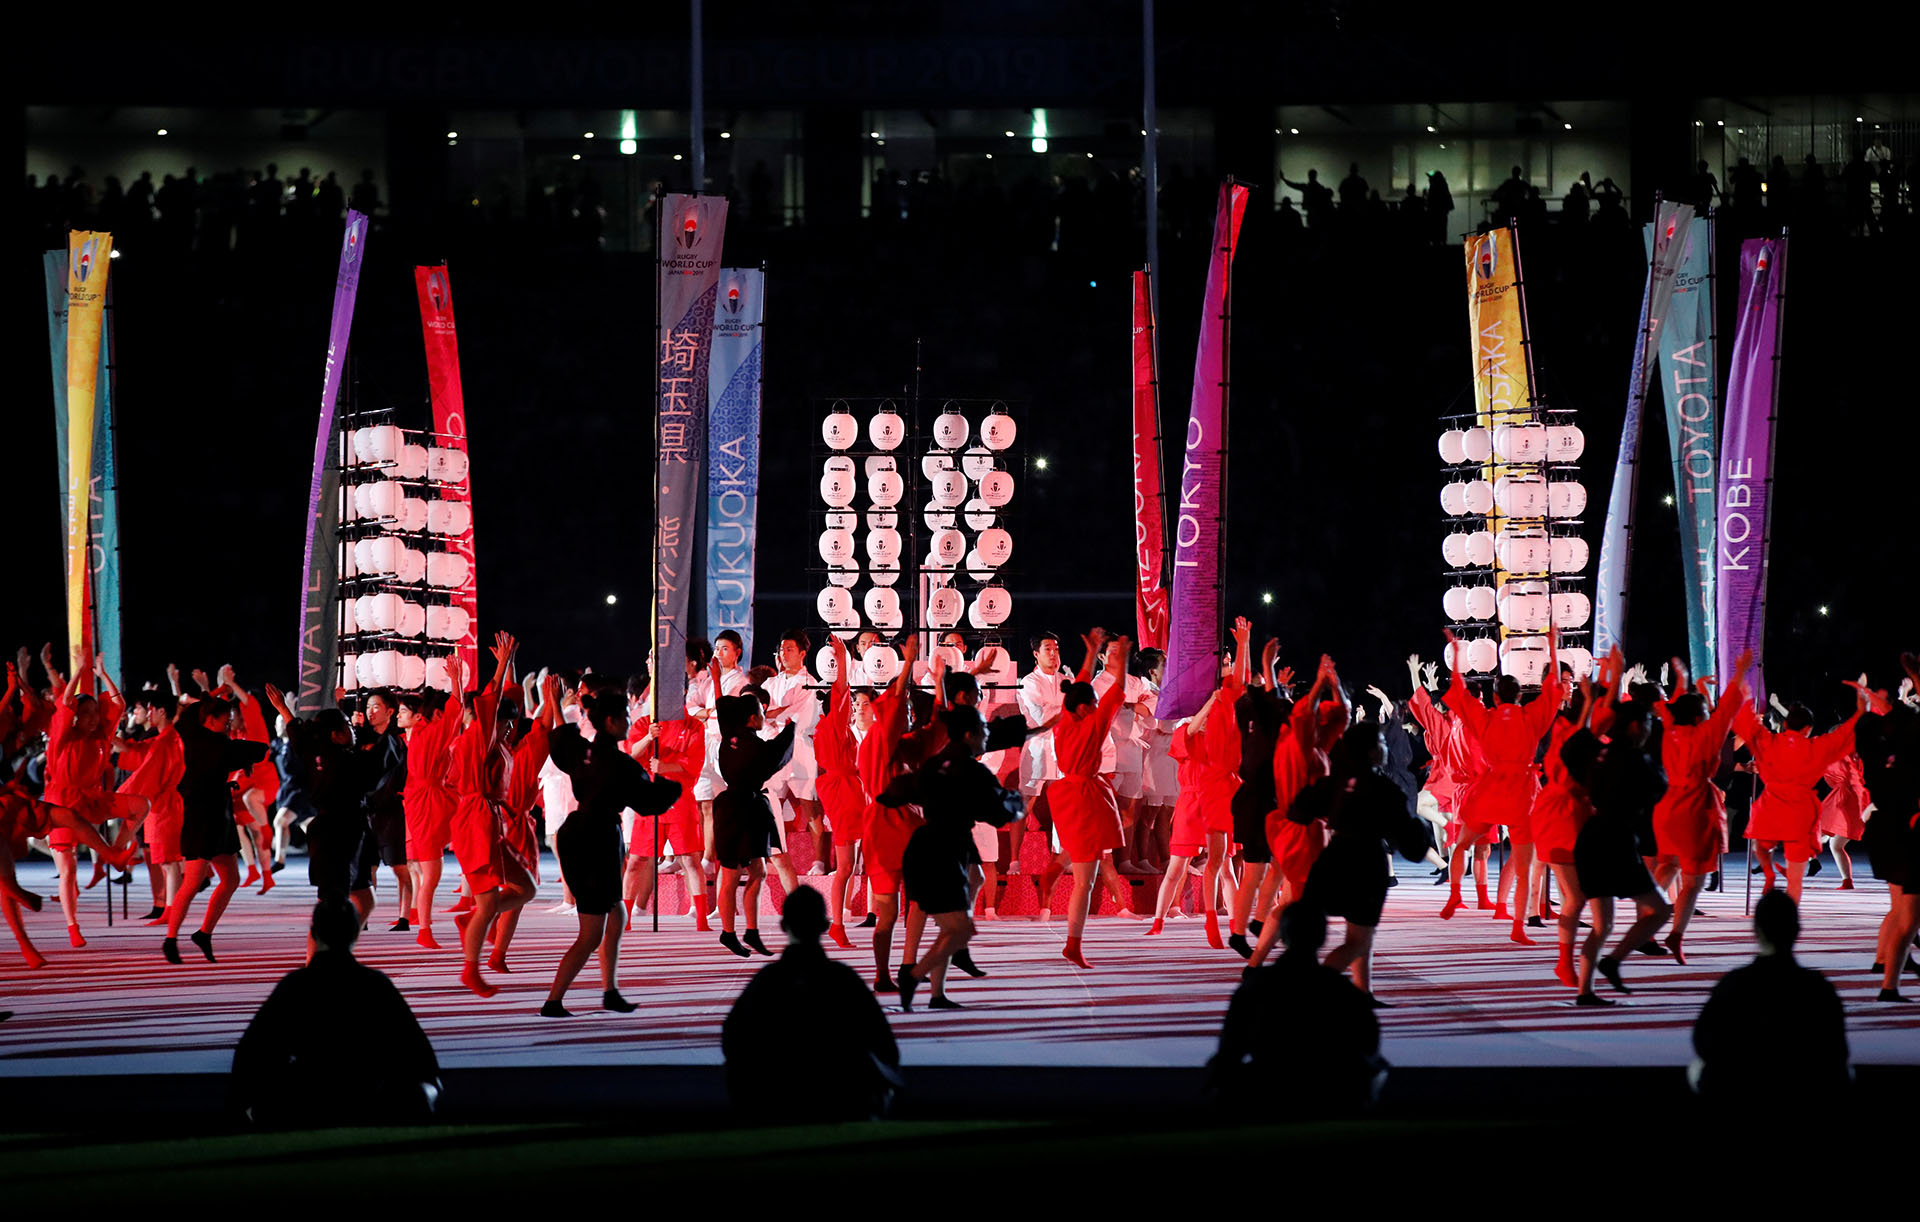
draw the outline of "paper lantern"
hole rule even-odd
[[[1510,462],[1536,462],[1545,460],[1549,447],[1545,426],[1531,423],[1497,426],[1493,431],[1493,446],[1495,454],[1502,460]]]
[[[931,481],[939,471],[958,469],[957,459],[953,455],[939,452],[931,452],[922,457],[922,469],[924,478]]]
[[[371,687],[380,686],[378,675],[378,652],[357,655],[354,665],[355,687]]]
[[[858,436],[857,424],[853,415],[845,410],[836,410],[825,417],[822,423],[821,430],[823,439],[828,446],[837,451],[845,450],[854,443]]]
[[[354,505],[357,518],[374,520],[394,516],[383,511],[389,503],[389,498],[385,488],[389,481],[377,481],[355,486],[352,491]]]
[[[1494,537],[1491,531],[1481,530],[1468,533],[1466,539],[1468,561],[1471,566],[1485,568],[1493,565],[1496,553]]]
[[[339,658],[340,672],[340,684],[346,691],[355,691],[359,689],[358,666],[359,655],[351,653],[342,653]]]
[[[892,588],[876,586],[867,591],[863,601],[863,605],[868,621],[876,623],[900,614],[900,604],[898,592]]]
[[[1571,463],[1577,461],[1584,452],[1584,434],[1575,424],[1547,425],[1546,452],[1546,461],[1553,463]]]
[[[923,521],[929,533],[956,527],[959,520],[959,515],[953,511],[936,508],[929,508],[923,514]]]
[[[981,616],[987,627],[997,627],[1007,619],[1011,610],[1012,602],[1010,593],[1004,588],[995,586],[981,590],[975,600],[975,605],[980,608]]]
[[[882,472],[897,472],[899,468],[896,459],[890,455],[872,455],[865,457],[861,465],[864,475],[869,481]]]
[[[966,444],[970,430],[970,424],[965,416],[955,411],[943,411],[934,421],[933,433],[936,444],[945,449],[957,449]]]
[[[827,471],[821,478],[819,486],[821,498],[826,504],[835,508],[843,508],[849,506],[854,498],[856,485],[851,472]]]
[[[353,458],[360,464],[368,464],[374,462],[372,443],[373,428],[369,427],[360,427],[351,432],[350,447]]]
[[[872,621],[874,627],[889,632],[898,631],[904,625],[904,618],[903,613],[897,610]]]
[[[401,447],[396,459],[395,476],[403,480],[420,480],[426,476],[429,463],[429,455],[426,447],[414,444],[406,444]]]
[[[397,662],[397,686],[403,689],[418,689],[424,685],[426,677],[426,659],[413,655],[399,655]]]
[[[1501,567],[1512,573],[1543,573],[1549,570],[1549,540],[1542,530],[1525,531],[1503,531],[1497,541],[1497,550]]]
[[[993,569],[984,558],[977,547],[968,550],[964,563],[968,574],[976,581],[983,582],[993,579]]]
[[[406,562],[407,549],[402,541],[392,536],[383,536],[373,541],[373,556],[375,563],[372,571],[382,574],[398,574]]]
[[[990,450],[1003,451],[1013,445],[1017,431],[1013,418],[1003,413],[994,413],[986,417],[981,426],[980,434],[983,441]]]
[[[901,665],[899,656],[891,646],[880,644],[874,644],[861,656],[862,667],[873,684],[878,685],[889,683],[898,673]]]
[[[358,631],[365,632],[378,631],[374,616],[374,595],[361,595],[351,601],[351,620]]]
[[[965,536],[957,529],[947,529],[935,533],[931,541],[931,553],[938,558],[943,567],[950,567],[958,563],[964,556],[967,550]]]
[[[404,496],[396,528],[405,533],[421,533],[427,530],[430,516],[429,505],[424,499]]]
[[[1469,563],[1466,534],[1454,533],[1447,536],[1443,541],[1442,548],[1443,558],[1450,567],[1466,567]]]
[[[998,527],[993,527],[980,532],[975,545],[986,563],[996,568],[1006,563],[1011,554],[1012,542],[1010,532]]]
[[[897,471],[882,471],[869,476],[867,483],[867,495],[870,503],[883,507],[890,507],[898,504],[904,492],[904,481]]]
[[[361,576],[376,576],[385,571],[380,566],[376,548],[378,543],[394,541],[378,539],[361,539],[352,544],[351,548],[354,558],[354,567]]]
[[[1568,647],[1560,650],[1558,655],[1561,663],[1570,668],[1576,681],[1581,678],[1593,676],[1594,660],[1590,651],[1581,647]]]
[[[1467,483],[1459,481],[1444,484],[1440,492],[1440,503],[1444,513],[1449,516],[1461,516],[1467,513],[1466,493]]]
[[[1000,471],[991,471],[978,480],[979,496],[987,505],[997,509],[1009,503],[1014,491],[1014,481],[1011,473]]]
[[[1585,594],[1575,591],[1555,593],[1552,597],[1552,617],[1554,626],[1561,629],[1573,629],[1582,627],[1588,622],[1591,612],[1591,602]]]
[[[389,424],[374,426],[368,430],[370,461],[378,463],[396,463],[404,443],[404,436],[397,427]]]
[[[360,575],[356,556],[356,543],[343,543],[339,549],[339,568],[338,577],[341,582],[350,581]]]
[[[1443,609],[1448,620],[1452,622],[1461,622],[1467,620],[1467,591],[1465,587],[1456,586],[1447,590],[1443,596]]]
[[[467,559],[458,553],[447,553],[437,552],[427,556],[426,577],[429,584],[443,588],[458,588],[466,582],[470,569]]]
[[[371,618],[376,631],[391,633],[397,630],[405,601],[397,593],[387,592],[374,595],[371,610]]]
[[[1527,632],[1541,631],[1547,627],[1551,608],[1548,596],[1541,594],[1528,594],[1509,597],[1501,602],[1498,609],[1500,622],[1508,629]]]
[[[977,601],[969,605],[966,618],[970,627],[979,630],[986,630],[989,626],[985,620],[979,603]]]
[[[1539,518],[1545,516],[1547,505],[1547,488],[1545,479],[1535,476],[1520,477],[1504,477],[1495,483],[1493,491],[1495,504],[1501,513],[1514,518]]]
[[[847,474],[850,478],[856,469],[856,465],[851,457],[844,455],[834,455],[828,457],[823,464],[823,472]]]
[[[469,468],[468,455],[464,450],[444,447],[429,447],[427,474],[430,479],[443,483],[460,483],[466,479]]]
[[[960,463],[961,469],[969,478],[977,481],[982,479],[996,468],[993,453],[984,447],[976,445],[968,450],[961,456]]]
[[[841,511],[828,511],[823,516],[823,528],[853,530],[859,524],[859,517],[857,513]]]
[[[965,502],[963,518],[968,528],[977,531],[983,531],[995,525],[996,515],[990,506],[981,498],[976,497]]]
[[[869,419],[868,436],[871,443],[876,449],[887,451],[895,450],[905,438],[905,422],[897,412],[887,409],[879,412]]]
[[[432,533],[444,536],[456,536],[465,534],[470,528],[472,523],[471,509],[469,503],[454,501],[433,501],[428,504],[427,529]]]
[[[837,658],[831,643],[820,646],[816,652],[814,663],[815,672],[823,681],[831,683],[837,680]]]
[[[1497,596],[1494,587],[1481,585],[1469,587],[1467,601],[1468,618],[1475,620],[1490,620],[1494,618],[1497,610]]]
[[[852,531],[830,528],[822,532],[818,544],[819,555],[827,564],[837,566],[844,565],[853,558],[854,550]]]
[[[872,561],[869,565],[867,574],[871,582],[880,586],[891,586],[897,583],[901,574],[901,562],[897,559],[884,561]]]
[[[876,530],[867,533],[865,542],[868,559],[875,562],[894,561],[899,558],[902,540],[899,530]]]
[[[858,565],[851,558],[836,564],[830,564],[830,570],[827,579],[833,585],[850,588],[859,583],[860,573]]]
[[[1440,435],[1438,446],[1439,454],[1443,462],[1449,464],[1457,464],[1465,462],[1464,444],[1464,432],[1459,429],[1448,429]]]
[[[1485,480],[1475,480],[1467,483],[1465,493],[1466,510],[1469,514],[1483,516],[1491,513],[1494,507],[1494,487]]]
[[[899,524],[899,515],[893,512],[869,511],[865,516],[866,527],[870,530],[897,529]]]
[[[1579,516],[1585,509],[1587,502],[1587,494],[1583,485],[1576,481],[1556,481],[1548,485],[1548,515],[1555,518],[1571,518]]]
[[[951,509],[961,506],[968,498],[968,480],[964,473],[959,471],[939,471],[930,481],[932,499],[938,507]]]
[[[1584,571],[1588,563],[1589,551],[1586,541],[1578,537],[1561,537],[1553,540],[1551,547],[1551,569],[1557,573],[1571,573]]]
[[[398,635],[410,638],[417,638],[423,635],[425,631],[427,608],[420,604],[412,602],[403,602],[399,618],[395,630]]]
[[[458,640],[464,633],[466,614],[463,608],[440,605],[431,605],[426,608],[425,632],[428,637],[437,640]],[[458,611],[460,616],[460,625],[456,628],[451,613]]]
[[[1502,672],[1514,678],[1524,685],[1531,686],[1540,684],[1548,661],[1548,653],[1545,641],[1539,638],[1510,638],[1502,644],[1500,664]]]
[[[1499,664],[1499,652],[1497,643],[1493,639],[1483,638],[1469,642],[1466,652],[1467,665],[1470,672],[1485,673],[1492,672]]]
[[[965,601],[959,591],[951,587],[942,587],[932,591],[928,598],[927,615],[930,626],[938,630],[950,629],[958,623],[963,612]]]
[[[816,608],[821,619],[831,625],[841,625],[851,618],[853,609],[852,595],[845,589],[830,585],[820,591],[816,599]]]
[[[399,556],[394,579],[403,584],[418,584],[426,578],[427,568],[427,557],[425,553],[416,549],[403,547]]]
[[[1477,426],[1463,430],[1462,447],[1466,462],[1485,463],[1492,455],[1492,443],[1490,430],[1484,427]]]
[[[452,692],[453,685],[448,658],[436,656],[426,660],[426,686],[440,692]]]

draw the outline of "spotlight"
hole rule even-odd
[[[1035,468],[1043,471],[1048,469],[1049,465],[1048,459],[1043,456],[1035,458],[1034,463]]]
[[[1436,133],[1438,128],[1434,125],[1430,124],[1425,126],[1428,133]]]
[[[611,606],[617,604],[617,595],[610,593],[606,595],[605,601],[607,605]]]
[[[1098,289],[1097,280],[1090,280],[1089,285],[1090,289]]]
[[[449,139],[447,143],[449,147],[456,146],[458,142],[457,139]]]
[[[1567,123],[1563,123],[1563,129],[1569,131],[1573,130],[1573,125],[1569,122]]]
[[[722,139],[731,139],[733,134],[729,131],[724,130],[719,133],[719,137]]]
[[[1830,610],[1829,606],[1822,604],[1816,608],[1818,615],[1825,617],[1830,614]]]
[[[985,154],[985,159],[989,160],[993,159],[993,154],[989,152]]]
[[[1049,143],[1047,139],[1043,137],[1036,137],[1031,139],[1031,148],[1034,153],[1046,153],[1049,147]]]
[[[117,247],[110,250],[110,259],[119,259],[122,255],[122,251]]]
[[[881,134],[876,131],[869,131],[869,138],[874,139],[879,139]]]
[[[886,143],[884,139],[876,140],[876,147],[884,147]]]
[[[1703,122],[1699,120],[1694,120],[1694,126],[1699,127],[1703,126]]]
[[[1263,592],[1261,595],[1261,601],[1263,605],[1271,605],[1274,601],[1274,595],[1270,592]]]
[[[164,137],[169,136],[169,130],[166,128],[161,128],[157,130],[157,136]]]
[[[446,134],[447,139],[457,139],[459,134],[456,130],[449,130]],[[166,134],[164,128],[161,133],[162,135]]]
[[[1009,138],[1012,138],[1016,136],[1015,132],[1011,130],[1005,130],[1004,135]]]
[[[1675,497],[1671,494],[1664,494],[1662,500],[1663,506],[1672,507],[1675,503]]]
[[[1856,116],[1856,123],[1860,123],[1864,122],[1863,116]]]
[[[1088,152],[1086,155],[1088,159],[1093,159],[1095,155],[1091,152]]]
[[[624,139],[620,141],[620,152],[625,155],[633,155],[637,153],[637,140],[633,139]]]
[[[1289,135],[1299,136],[1300,130],[1296,127],[1289,128]]]
[[[1282,129],[1277,126],[1274,130],[1274,134],[1282,134]]]
[[[582,154],[576,153],[571,155],[571,160],[578,161],[582,159]],[[675,159],[678,159],[677,154]]]
[[[1727,125],[1724,120],[1717,120],[1717,126],[1723,128]]]
[[[672,159],[677,162],[684,160],[683,155],[679,153],[674,153]]]
[[[587,131],[583,133],[583,139],[591,139],[595,138],[595,133],[592,131]]]

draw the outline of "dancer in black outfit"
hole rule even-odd
[[[1898,987],[1904,966],[1920,975],[1920,956],[1914,953],[1915,931],[1920,925],[1920,827],[1920,714],[1900,700],[1889,700],[1884,692],[1869,693],[1873,711],[1861,717],[1855,730],[1856,748],[1862,762],[1863,778],[1876,810],[1867,821],[1864,837],[1874,875],[1889,886],[1889,910],[1878,931],[1874,971],[1883,974],[1878,1001],[1908,1002]],[[1900,659],[1907,676],[1920,688],[1920,660],[1908,652]]]
[[[1596,753],[1584,779],[1595,811],[1580,831],[1574,852],[1579,887],[1592,903],[1592,929],[1580,952],[1578,1006],[1612,1005],[1591,990],[1595,969],[1619,992],[1631,992],[1621,979],[1620,959],[1649,940],[1673,912],[1645,867],[1644,859],[1659,856],[1651,823],[1652,810],[1668,787],[1664,769],[1646,750],[1651,701],[1636,700],[1617,704],[1608,742]],[[1638,915],[1610,957],[1601,954],[1612,925],[1615,898],[1632,898]],[[1575,763],[1585,761],[1592,744],[1572,745],[1591,730],[1581,730],[1562,749],[1562,761],[1573,776]]]
[[[717,880],[718,905],[722,927],[719,943],[736,955],[749,958],[752,952],[771,955],[758,933],[758,902],[767,858],[775,838],[774,814],[763,790],[769,779],[785,767],[792,754],[796,725],[791,721],[772,739],[759,738],[764,713],[756,690],[749,688],[738,695],[720,698],[716,705],[722,736],[717,763],[727,787],[714,801],[710,854],[722,867]],[[735,883],[744,869],[747,881],[737,906],[744,909],[745,937],[736,939],[733,928],[736,909]],[[715,684],[718,691],[719,671],[715,670]]]
[[[1330,753],[1330,773],[1306,789],[1288,811],[1289,820],[1306,825],[1323,818],[1333,835],[1310,871],[1301,900],[1314,909],[1346,920],[1346,939],[1325,957],[1324,965],[1338,971],[1352,969],[1354,982],[1375,1008],[1388,1005],[1374,997],[1370,989],[1373,940],[1393,872],[1388,851],[1397,850],[1407,861],[1420,861],[1432,845],[1429,825],[1414,814],[1411,797],[1383,771],[1388,755],[1378,726],[1364,722],[1348,728]]]
[[[309,878],[320,902],[350,901],[365,923],[373,909],[373,870],[379,860],[379,848],[371,828],[368,805],[370,774],[379,766],[380,756],[355,746],[352,727],[339,709],[322,709],[310,717],[296,717],[285,703],[283,692],[268,686],[268,701],[286,720],[290,754],[298,760],[306,778],[307,797],[316,812],[308,827]]]
[[[607,919],[621,904],[624,867],[619,813],[629,807],[641,818],[655,817],[670,808],[682,793],[679,782],[654,778],[623,749],[629,723],[625,691],[615,688],[593,693],[584,709],[596,735],[590,742],[573,726],[563,726],[550,733],[550,759],[570,777],[577,806],[557,831],[555,841],[561,869],[575,900],[580,927],[575,940],[564,953],[541,1015],[548,1017],[570,1017],[561,1000],[595,948],[599,947],[604,1008],[624,1014],[638,1008],[623,998],[617,988],[618,951],[623,922]]]
[[[919,805],[926,821],[912,833],[903,853],[902,880],[907,895],[935,924],[939,934],[918,961],[901,969],[896,981],[903,1010],[910,1010],[913,993],[921,983],[932,981],[935,991],[930,1007],[948,1009],[961,1008],[944,995],[946,965],[965,950],[976,929],[970,915],[969,862],[977,857],[971,833],[976,822],[1003,828],[1024,815],[1024,803],[1018,792],[1006,789],[978,759],[986,744],[987,729],[976,708],[959,704],[940,713],[948,741],[941,751],[915,771],[895,777],[876,800],[886,806]]]
[[[214,962],[211,935],[239,883],[236,858],[241,844],[233,816],[229,774],[248,769],[266,757],[267,743],[231,739],[228,734],[233,705],[216,697],[207,697],[184,708],[175,727],[182,741],[184,772],[178,788],[183,800],[181,846],[186,872],[167,914],[168,927],[161,951],[170,963],[180,964],[177,933],[193,900],[211,870],[218,876],[202,925],[190,938],[209,962]]]

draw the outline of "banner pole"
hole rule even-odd
[[[667,195],[663,190],[656,202],[655,265],[655,339],[651,358],[655,388],[655,408],[653,426],[653,515],[650,611],[651,667],[647,699],[650,724],[657,729],[661,724],[658,692],[663,653],[660,629],[660,552],[662,399],[661,363],[664,346],[664,301],[663,272],[667,231]],[[652,932],[659,933],[658,822],[660,815],[654,817],[655,859],[655,893],[652,899]],[[654,759],[657,777],[659,748],[656,740]],[[688,901],[696,907],[704,891],[700,897],[690,896]]]
[[[704,190],[705,177],[704,106],[704,49],[702,0],[690,0],[691,16],[691,156],[692,190],[697,195]]]
[[[1228,227],[1227,244],[1217,252],[1225,255],[1223,273],[1221,351],[1218,383],[1221,397],[1219,431],[1217,441],[1219,492],[1217,515],[1215,584],[1217,593],[1218,633],[1217,663],[1222,660],[1230,636],[1228,629],[1230,622],[1226,598],[1227,529],[1229,488],[1226,440],[1230,429],[1230,366],[1233,264],[1238,234],[1231,222]],[[1227,197],[1230,215],[1232,207],[1232,190],[1238,183],[1233,175],[1228,175],[1223,190]]]
[[[1757,593],[1757,613],[1759,628],[1753,635],[1760,646],[1759,657],[1765,657],[1765,635],[1772,526],[1775,519],[1774,491],[1775,467],[1777,460],[1777,421],[1780,399],[1786,301],[1786,282],[1789,271],[1788,244],[1789,227],[1782,226],[1780,232],[1778,271],[1773,280],[1772,291],[1777,303],[1772,357],[1772,383],[1767,421],[1768,439],[1767,466],[1762,492],[1765,506],[1763,535],[1760,544],[1760,575]],[[1764,662],[1756,662],[1757,666],[1764,677]]]
[[[1157,270],[1159,259],[1158,225],[1157,124],[1157,59],[1154,0],[1142,0],[1143,40],[1143,176],[1145,180],[1145,216],[1149,303],[1150,314],[1157,316]]]

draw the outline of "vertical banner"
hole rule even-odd
[[[1150,273],[1143,269],[1133,274],[1132,383],[1133,506],[1135,535],[1137,641],[1141,648],[1166,648],[1169,614],[1165,583],[1165,516],[1157,375],[1157,357]]]
[[[335,533],[338,512],[339,459],[334,426],[335,409],[348,343],[369,221],[362,213],[348,210],[334,294],[308,504],[303,571],[296,713],[311,713],[332,705],[338,618],[335,599],[338,559]]]
[[[1667,427],[1672,457],[1691,673],[1702,676],[1716,673],[1715,541],[1717,517],[1718,463],[1717,434],[1718,404],[1715,348],[1714,224],[1710,218],[1697,218],[1689,229],[1678,266],[1671,309],[1660,336],[1659,376],[1666,402]]]
[[[91,598],[94,443],[97,424],[96,399],[102,353],[105,301],[112,246],[112,234],[73,230],[69,238],[67,280],[67,327],[64,376],[67,405],[65,507],[68,641],[70,648],[93,650]]]
[[[752,653],[763,342],[764,272],[759,269],[725,269],[719,277],[708,380],[706,627],[709,634],[730,628],[742,635],[744,664],[751,665]]]
[[[1230,181],[1222,185],[1218,199],[1184,450],[1173,567],[1173,606],[1167,647],[1168,659],[1156,716],[1167,721],[1195,714],[1218,687],[1221,649],[1221,560],[1226,413],[1229,376],[1229,324],[1232,261],[1248,195],[1247,188]]]
[[[1629,391],[1603,533],[1595,605],[1593,653],[1603,657],[1624,640],[1628,607],[1632,544],[1632,519],[1636,504],[1638,464],[1644,405],[1665,322],[1670,312],[1678,264],[1685,246],[1693,214],[1692,206],[1661,201],[1649,237],[1648,268],[1630,374]]]
[[[468,449],[454,310],[451,299],[449,269],[444,265],[415,268],[414,275],[422,323],[436,445],[466,453]],[[479,674],[477,591],[473,525],[470,512],[466,530],[448,541],[467,562],[467,575],[463,584],[453,592],[453,603],[467,612],[467,631],[457,645],[457,656],[469,681]],[[444,500],[471,504],[471,465],[457,485],[442,490]]]
[[[655,535],[651,627],[654,718],[679,716],[685,693],[684,648],[692,632],[690,596],[705,549],[699,518],[705,502],[709,357],[727,206],[725,197],[670,194],[661,199],[658,211],[658,348],[656,355]]]
[[[1476,424],[1490,431],[1497,425],[1531,422],[1532,388],[1516,236],[1509,226],[1472,238],[1463,244],[1469,303],[1470,334],[1473,357]],[[1483,467],[1483,478],[1492,485],[1507,471],[1491,455]],[[1487,529],[1498,536],[1503,516],[1496,511],[1487,515]],[[1497,553],[1492,573],[1496,587],[1508,580]]]
[[[1763,659],[1773,440],[1778,394],[1778,368],[1787,264],[1786,238],[1748,239],[1741,244],[1738,313],[1721,445],[1716,601],[1719,661],[1717,672],[1722,690],[1735,681],[1733,666],[1742,652],[1751,649],[1756,659]],[[1764,664],[1758,660],[1746,678],[1756,703],[1765,708]]]
[[[112,282],[107,287],[96,386],[96,402],[89,512],[91,595],[93,610],[87,626],[100,660],[116,683],[121,682],[121,602],[118,539],[117,477],[114,447]],[[69,258],[66,250],[44,252],[43,265],[46,285],[53,378],[57,460],[63,539],[67,517],[69,464],[67,358],[67,302]]]

